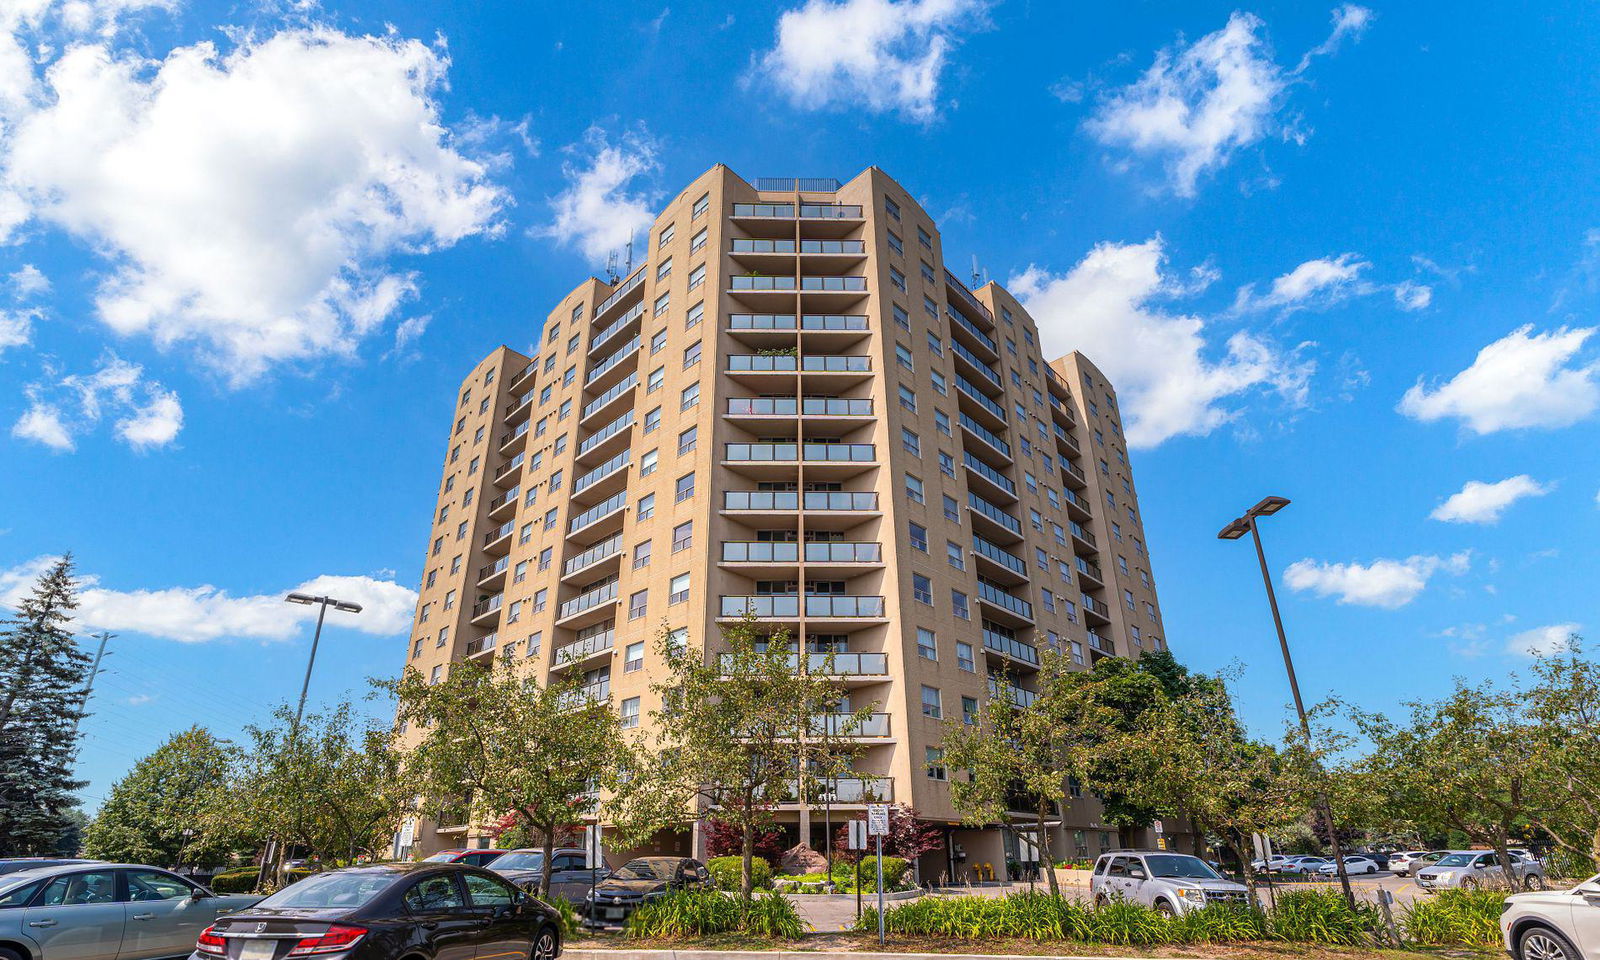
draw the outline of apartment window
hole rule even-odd
[[[707,270],[706,264],[702,263],[693,269],[689,275],[688,284],[688,289],[692,291],[704,283]]]
[[[552,473],[548,482],[548,489],[552,492],[562,489],[564,480],[564,470],[557,470]]]
[[[691,254],[699,251],[705,247],[708,237],[708,227],[702,227],[699,231],[692,236],[690,250]]]
[[[970,620],[970,614],[967,595],[960,591],[952,590],[952,613],[956,618],[964,620]]]
[[[548,599],[548,589],[541,589],[535,592],[533,600],[533,612],[537,613],[542,611],[546,608]]]
[[[1156,607],[1153,603],[1146,601],[1144,604],[1148,619],[1153,623],[1158,622]]]
[[[935,719],[942,719],[941,691],[937,688],[926,685],[921,685],[921,711],[923,716]]]
[[[919,225],[917,229],[918,241],[920,245],[927,249],[932,250],[932,239],[930,234],[922,227]]]
[[[942,748],[929,746],[925,748],[925,768],[928,778],[937,781],[948,781],[948,771],[944,765]]]
[[[459,573],[462,567],[463,556],[459,554],[452,558],[450,569],[451,575]]]
[[[658,317],[667,311],[670,301],[670,291],[661,295],[654,301],[652,317]]]
[[[427,571],[425,587],[427,588],[431,588],[435,585],[437,578],[437,569]]]
[[[1049,589],[1041,589],[1041,599],[1043,608],[1048,612],[1055,613],[1055,608],[1054,595]]]
[[[709,206],[709,191],[697,199],[692,209],[692,220],[700,217],[706,214]]]
[[[923,482],[917,477],[907,474],[905,477],[905,489],[907,497],[912,502],[921,504],[925,502],[924,497],[924,493]]]
[[[924,312],[929,320],[938,320],[938,304],[931,298],[925,295],[922,304]]]
[[[441,524],[445,523],[448,519],[450,508],[449,504],[443,506],[439,509],[437,522]]]
[[[659,453],[657,449],[648,450],[641,458],[640,465],[640,478],[648,476],[656,470],[659,457]]]
[[[920,456],[920,438],[916,433],[908,429],[902,428],[902,443],[905,450],[913,456]]]
[[[468,521],[463,520],[458,524],[455,536],[456,541],[462,540],[466,535],[468,527]]]
[[[553,353],[546,358],[541,371],[548,375],[554,369],[558,359],[556,355]]]
[[[1142,645],[1140,627],[1131,625],[1128,627],[1130,637],[1134,645]]]
[[[951,566],[958,570],[965,570],[963,547],[959,544],[952,541],[947,541],[947,560]]]
[[[1131,612],[1136,612],[1137,606],[1133,593],[1129,590],[1124,589],[1124,597],[1126,608]]]
[[[640,723],[640,697],[625,698],[621,703],[620,714],[620,728],[629,729],[638,727]]]
[[[474,457],[469,463],[468,471],[467,472],[469,476],[476,474],[481,466],[481,457]]]
[[[675,553],[688,549],[692,546],[692,520],[674,527],[672,533],[671,551]]]
[[[668,632],[665,638],[665,643],[668,649],[675,651],[681,651],[685,649],[687,645],[688,633],[688,627],[679,627],[673,629]]]
[[[904,273],[892,266],[889,271],[891,284],[903,293],[907,290]]]
[[[892,308],[894,324],[908,331],[910,331],[909,316],[906,310],[896,303]]]
[[[558,422],[563,421],[570,416],[573,406],[573,400],[570,398],[562,402],[558,409]]]
[[[419,638],[415,642],[412,652],[412,658],[420,657],[423,649],[423,640]]]
[[[917,642],[918,652],[921,657],[933,661],[938,661],[937,650],[936,634],[931,630],[925,628],[917,627]]]
[[[685,329],[691,329],[702,322],[704,314],[704,301],[700,301],[690,308],[686,315],[685,324]]]
[[[938,453],[940,472],[951,478],[955,478],[955,467],[953,457],[948,453],[944,451]]]
[[[1070,654],[1072,661],[1076,664],[1081,665],[1085,663],[1082,643],[1073,639],[1070,643]]]
[[[662,260],[658,265],[656,279],[658,283],[667,279],[670,275],[672,267],[672,259],[669,257]]]
[[[959,506],[956,500],[948,495],[943,495],[943,510],[945,518],[953,523],[960,524]]]
[[[563,386],[569,386],[575,381],[576,375],[576,367],[575,365],[568,368],[563,374],[562,381]]]
[[[917,409],[917,402],[915,392],[901,384],[898,388],[899,403],[905,409],[911,412],[915,413]]]
[[[432,602],[422,604],[419,616],[419,622],[425,623],[429,620]]]
[[[568,436],[563,433],[555,438],[553,446],[553,451],[555,455],[559,455],[565,451],[568,441]]]
[[[899,205],[893,200],[886,196],[884,199],[885,212],[890,216],[897,220],[901,219],[901,213]]]
[[[522,560],[517,563],[513,569],[513,584],[517,584],[523,582],[526,578],[530,561],[526,560]]]
[[[521,616],[521,610],[525,602],[520,600],[511,602],[508,608],[505,622],[508,624],[517,622]]]
[[[625,649],[623,673],[635,672],[641,669],[643,665],[645,645],[643,641],[637,641],[627,645]]]
[[[541,551],[538,560],[538,570],[542,572],[550,567],[553,561],[553,548],[547,547]]]
[[[530,658],[538,655],[542,646],[542,631],[536,631],[528,637],[525,656]]]
[[[547,531],[554,529],[557,524],[558,516],[558,508],[553,507],[545,513],[543,529]]]
[[[457,591],[451,590],[446,593],[443,603],[442,609],[447,611],[453,609],[456,603]]]
[[[937,356],[943,356],[943,342],[939,337],[930,332],[927,335],[928,344],[930,351]]]
[[[534,437],[541,437],[547,432],[549,423],[548,415],[540,418],[535,424],[534,433]]]
[[[660,427],[662,416],[662,411],[659,406],[646,413],[644,420],[644,433],[649,434]]]
[[[680,411],[688,410],[698,404],[700,393],[700,384],[697,382],[683,389],[680,394]]]
[[[928,546],[926,528],[916,523],[909,523],[910,543],[913,549],[926,553]]]
[[[700,341],[697,341],[684,350],[683,368],[686,369],[696,365],[700,362],[702,351],[702,345]]]
[[[895,347],[896,362],[903,368],[909,371],[914,371],[914,360],[910,351],[907,347],[902,344],[897,343]]]
[[[886,231],[886,235],[889,247],[897,254],[903,254],[903,243],[900,237],[894,231]]]
[[[442,681],[442,665],[436,665],[431,669],[429,681],[431,685],[436,685]]]
[[[680,434],[678,442],[678,453],[680,456],[694,450],[697,445],[697,427],[691,427]]]
[[[653,541],[647,540],[636,545],[632,552],[632,568],[636,570],[649,566],[651,559]]]
[[[519,531],[519,536],[518,541],[519,545],[525,544],[531,541],[534,525],[534,521],[528,521],[523,524]]]
[[[636,592],[629,596],[628,615],[629,620],[643,618],[647,613],[648,589]]]
[[[931,580],[926,576],[921,574],[913,574],[913,595],[915,600],[931,606],[932,602]]]
[[[673,577],[669,583],[669,606],[687,602],[689,598],[690,573],[684,573]]]
[[[693,472],[680,477],[676,482],[675,489],[675,502],[680,503],[693,497],[695,492],[695,476]]]
[[[655,392],[663,387],[665,372],[664,367],[659,367],[649,373],[647,377],[647,395]]]
[[[442,549],[444,539],[442,536],[437,538],[433,543],[430,553],[433,556],[438,556]]]
[[[639,498],[636,509],[636,520],[641,522],[649,519],[653,517],[655,502],[655,495],[652,493]]]
[[[968,672],[976,672],[975,665],[974,649],[972,644],[962,641],[957,641],[955,645],[956,653],[956,661],[959,669]]]
[[[920,272],[926,282],[932,285],[936,280],[936,276],[932,266],[925,261],[920,261]]]
[[[440,628],[437,637],[436,644],[436,648],[445,646],[449,642],[450,627],[446,626]]]

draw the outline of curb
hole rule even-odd
[[[861,960],[865,957],[891,957],[895,960],[1045,960],[1041,955],[910,953],[879,953],[867,950],[859,951],[777,949],[761,951],[749,950],[739,951],[647,949],[599,949],[567,948],[560,955],[567,960]],[[1172,958],[1120,957],[1055,954],[1048,956],[1054,960],[1172,960]]]

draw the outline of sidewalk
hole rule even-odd
[[[1040,960],[1039,955],[915,953],[856,951],[815,951],[778,949],[757,951],[740,951],[637,949],[606,949],[570,948],[561,952],[564,960],[862,960],[867,957],[892,957],[896,960]],[[1051,954],[1052,960],[1165,960],[1161,958],[1123,956]]]

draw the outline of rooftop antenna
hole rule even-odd
[[[630,230],[627,246],[626,273],[631,276],[633,269],[633,256],[634,232]]]
[[[616,269],[618,258],[617,251],[613,250],[608,253],[608,260],[606,268],[606,272],[609,284],[614,286],[618,283],[619,277]]]
[[[982,285],[981,280],[981,276],[978,259],[974,253],[972,256],[972,272],[971,274],[973,287],[976,288]]]

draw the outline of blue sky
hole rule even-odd
[[[1050,4],[1005,0],[820,0],[738,5],[322,4],[8,0],[0,20],[0,452],[0,595],[11,595],[49,556],[71,549],[91,582],[80,627],[116,631],[82,755],[88,805],[168,732],[199,722],[226,734],[297,693],[310,628],[280,594],[307,584],[364,602],[367,613],[331,623],[311,691],[314,705],[363,695],[366,680],[400,665],[452,395],[462,372],[496,344],[529,345],[547,308],[686,182],[717,161],[747,176],[849,176],[875,163],[903,182],[939,220],[953,269],[979,269],[1025,294],[1050,346],[1083,348],[1119,385],[1171,648],[1201,670],[1241,665],[1242,708],[1260,733],[1278,734],[1288,697],[1251,550],[1214,533],[1265,493],[1295,500],[1262,526],[1308,699],[1334,691],[1378,710],[1523,668],[1530,650],[1595,622],[1600,352],[1593,337],[1600,273],[1595,103],[1597,9],[1575,2],[1510,12],[1501,4]]]

